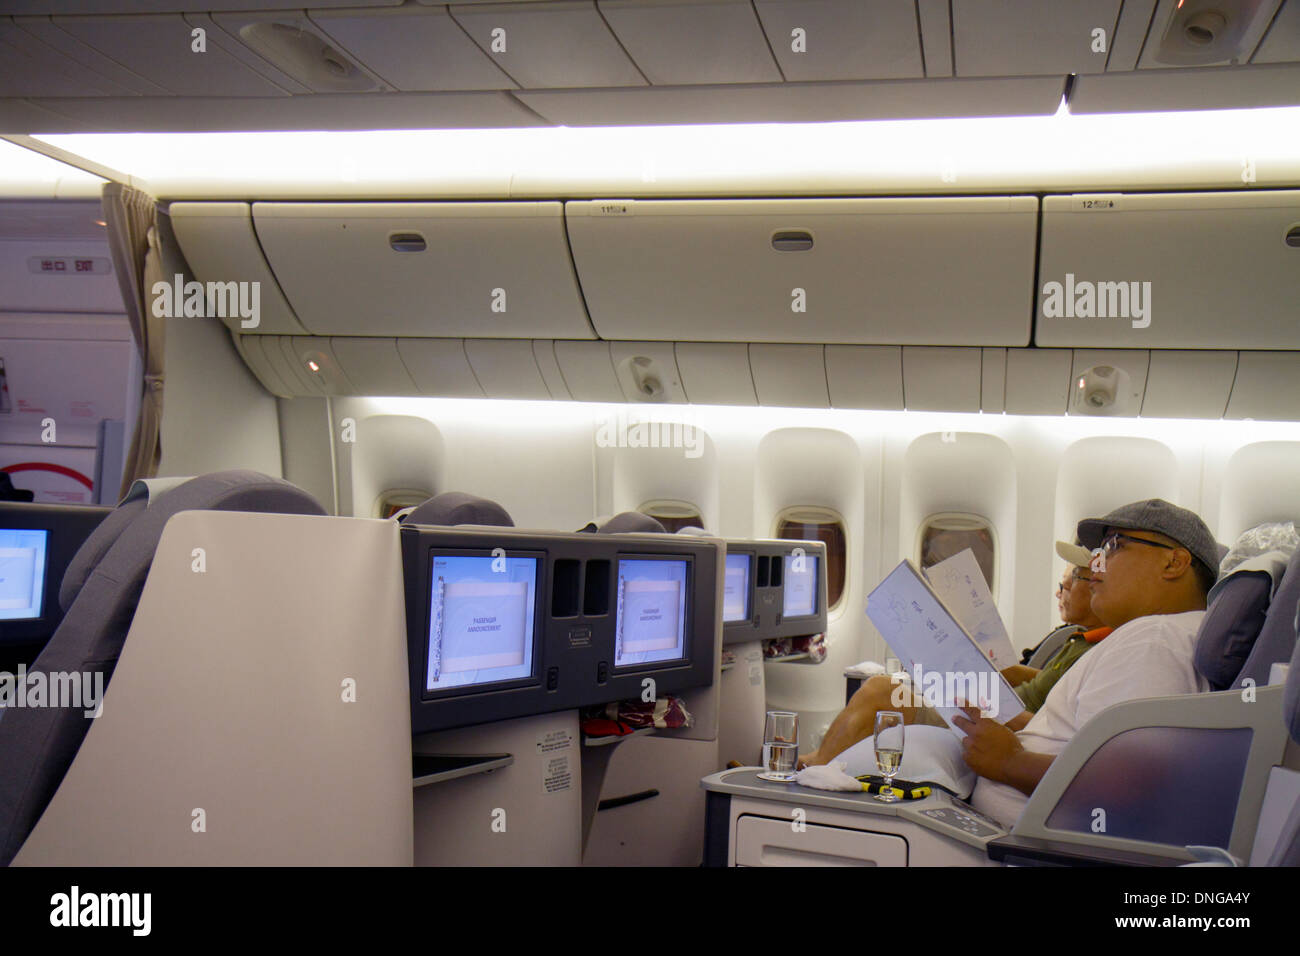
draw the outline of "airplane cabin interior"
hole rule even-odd
[[[465,0],[309,0],[306,9],[237,0],[15,0],[0,5],[0,862],[8,866],[1278,867],[1300,860],[1300,0]],[[1069,706],[1080,717],[1019,796],[1024,810],[1000,819],[977,798],[990,785],[952,714],[928,726],[897,696],[852,722],[872,693],[960,671],[1029,722],[1013,735],[981,696],[972,719],[1024,744]],[[1124,639],[1186,619],[1176,650],[1123,664]],[[927,740],[942,738],[955,757],[911,778]],[[1018,684],[1058,669],[1036,708]],[[1100,677],[1150,666],[1124,695]]]

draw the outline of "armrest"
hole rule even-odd
[[[1270,768],[1281,761],[1285,748],[1281,687],[1260,687],[1248,701],[1239,690],[1132,701],[1106,709],[1079,731],[1049,768],[1012,831],[1013,837],[1090,849],[1118,851],[1190,861],[1184,847],[1192,843],[1221,845],[1239,859],[1249,858]],[[1214,813],[1232,816],[1230,827]],[[1218,836],[1206,837],[1207,829],[1218,829]]]
[[[1180,857],[1169,856],[1101,846],[1092,846],[1063,841],[1019,836],[1014,834],[989,841],[987,848],[989,858],[1005,864],[1024,866],[1142,866],[1150,867],[1175,866],[1196,859],[1184,851]]]

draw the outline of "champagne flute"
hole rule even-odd
[[[877,767],[885,778],[885,790],[874,797],[877,801],[889,803],[898,802],[900,798],[892,792],[892,782],[901,765],[904,747],[904,720],[901,712],[891,711],[881,711],[876,714],[874,733],[874,744]]]

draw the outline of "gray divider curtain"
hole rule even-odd
[[[155,282],[163,280],[157,232],[157,215],[155,199],[128,185],[111,182],[104,185],[101,202],[112,258],[126,313],[143,365],[142,399],[130,450],[125,460],[119,497],[124,497],[134,480],[156,476],[161,454],[160,429],[163,407],[164,319],[153,315],[150,292]]]

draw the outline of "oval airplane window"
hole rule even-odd
[[[990,521],[984,517],[967,513],[937,513],[926,518],[920,526],[916,556],[919,565],[924,570],[968,548],[972,550],[991,592],[996,594],[996,534]]]
[[[668,533],[675,533],[683,527],[704,527],[702,515],[698,507],[688,502],[677,500],[654,500],[643,504],[638,510],[658,520]]]
[[[375,516],[382,519],[387,519],[403,508],[411,507],[421,504],[432,496],[432,492],[408,489],[393,489],[382,493],[377,500],[375,506]]]
[[[820,540],[827,545],[827,593],[828,609],[833,610],[837,607],[845,591],[846,573],[847,537],[844,522],[840,515],[828,508],[800,506],[784,510],[778,516],[775,537],[798,540]]]

